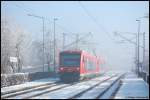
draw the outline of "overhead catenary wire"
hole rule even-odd
[[[24,4],[23,2],[20,2],[21,5],[24,5],[24,6],[20,6],[19,4],[14,4],[16,7],[21,8],[24,12],[26,14],[33,14],[33,10],[32,9],[27,9],[27,6],[26,8]],[[65,31],[64,33],[71,33],[72,35],[72,32],[65,27],[61,25],[60,26],[57,22],[56,25],[60,28]],[[52,23],[54,22],[49,19],[45,17],[44,18],[44,19],[51,23]],[[66,35],[68,36],[70,34]],[[32,10],[32,12],[30,11]],[[95,22],[96,22],[96,21],[95,20]],[[74,33],[74,35],[75,35],[75,34]],[[28,46],[29,46],[29,45],[28,44]],[[31,46],[31,45],[30,44],[30,46]]]
[[[82,37],[79,38],[78,36],[78,40],[74,41],[71,43],[65,46],[64,48],[66,48],[80,41],[85,38],[85,36],[89,36],[92,35],[91,32],[88,33],[84,36]]]
[[[27,14],[31,14],[32,15],[33,14],[34,16],[33,11],[32,9],[28,8],[28,10],[26,6],[25,8],[25,4],[23,2],[19,2],[20,4],[24,5],[24,7],[23,7],[18,4],[14,4],[17,8],[21,8],[25,13],[27,16]],[[66,33],[73,33],[65,27],[57,23],[55,24]],[[49,20],[49,19],[44,17],[45,19],[46,20],[51,23],[53,23],[53,21]],[[32,12],[30,11],[32,10]],[[4,3],[3,2],[3,4],[4,4]]]
[[[28,7],[27,8],[27,4],[26,6],[23,2],[18,2],[23,5],[24,5],[25,8],[33,12],[34,10]]]
[[[17,7],[23,9],[26,13],[27,14],[36,15],[32,13],[34,12],[31,12],[31,10],[34,11],[32,9],[28,10],[30,9],[27,9],[27,7],[23,7],[17,4],[14,5]],[[73,33],[65,27],[57,23],[56,24],[57,26],[64,31],[66,32],[64,33],[70,33],[76,35]],[[44,18],[44,19],[51,23],[53,23],[53,21],[45,17]],[[23,2],[21,2],[19,3],[25,6]]]
[[[24,11],[28,13],[32,13],[30,11],[24,8],[17,4],[14,5],[17,7],[23,9],[23,11]]]
[[[33,14],[34,16],[33,11],[31,8],[26,9],[28,8],[27,7],[23,7],[17,4],[13,4],[17,7],[20,8],[25,12],[27,13],[25,14]],[[66,32],[71,33],[73,32],[70,31],[65,27],[57,23],[56,24],[57,26]],[[48,21],[52,23],[54,22],[45,17],[45,21],[46,20]],[[22,3],[23,6],[24,4],[24,6],[26,5],[22,2],[21,1],[20,4]],[[32,10],[32,12],[30,11]]]
[[[117,30],[117,33],[123,33],[131,35],[135,35],[131,38],[127,38],[130,40],[132,40],[136,39],[136,37],[137,33],[127,32],[118,32]],[[144,34],[139,34],[142,35]],[[115,32],[114,31],[114,33],[115,33]]]
[[[18,4],[14,4],[17,8],[21,8],[24,12],[26,14],[31,14],[32,15],[33,14],[34,15],[32,11],[31,13],[31,9],[33,11],[31,8],[30,10],[25,7],[23,7]],[[66,32],[64,33],[68,32],[66,33],[73,33],[71,32],[66,28],[61,25],[60,25],[56,23],[56,25],[64,31]],[[44,17],[45,19],[46,20],[51,23],[52,23],[54,22],[48,19],[49,18]],[[28,46],[30,46],[29,44]],[[22,4],[23,4],[23,3],[22,2]],[[24,4],[24,6],[25,6],[25,5]]]
[[[30,11],[23,7],[17,4],[13,4],[17,7],[20,8],[26,13],[32,13]],[[33,41],[33,39],[29,40],[30,42],[26,43],[29,44],[27,46],[28,50],[30,48]]]
[[[103,30],[111,40],[113,40],[114,43],[114,40],[110,35],[108,31],[101,25],[100,25],[94,16],[90,14],[90,13],[87,9],[81,2],[82,1],[78,1],[79,5],[82,7],[85,12],[92,20],[98,27],[99,28]]]

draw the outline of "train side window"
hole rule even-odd
[[[87,70],[88,68],[88,59],[85,59],[85,64]]]
[[[85,57],[83,55],[83,61],[85,64]]]

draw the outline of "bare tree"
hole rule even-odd
[[[19,70],[16,72],[20,72],[22,67],[22,51],[24,48],[23,39],[24,41],[24,35],[25,33],[22,28],[11,20],[5,17],[2,17],[1,26],[1,70],[2,68],[1,73],[13,73],[17,71],[15,70]],[[18,66],[14,66],[12,62],[10,62],[10,57],[17,57],[18,59]]]
[[[12,73],[12,69],[13,68],[9,67],[9,63],[10,49],[10,39],[9,41],[10,37],[10,33],[9,24],[7,20],[3,18],[2,17],[1,26],[1,73]]]
[[[43,48],[41,47],[43,46],[42,43],[44,42],[36,40],[34,41],[33,41],[32,45],[31,49],[32,47],[31,51],[31,55],[30,56],[32,59],[30,63],[30,64],[35,65],[42,65],[43,53],[42,52]]]
[[[21,50],[20,50],[22,45],[21,44],[23,40],[23,36],[22,34],[19,38],[18,40],[17,38],[16,47],[15,45],[16,49],[16,57],[18,58],[18,62],[17,69],[18,67],[18,72],[21,72],[22,68],[23,61],[22,60],[21,54]]]

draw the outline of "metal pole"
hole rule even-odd
[[[54,73],[55,71],[55,18],[54,20]]]
[[[137,43],[138,41],[137,45],[138,43],[137,53],[137,57],[138,61],[137,66],[138,64],[137,68],[138,66],[138,78],[139,76],[139,39],[140,27],[140,20],[135,20],[138,21],[138,38]]]
[[[67,34],[63,33],[63,51],[65,48],[64,49],[65,44],[65,35]]]
[[[56,68],[55,64],[56,66],[55,57],[55,22],[57,19],[58,18],[54,18],[54,73],[55,71],[55,66]]]
[[[50,68],[51,58],[51,38],[50,36],[50,40],[49,44],[50,42],[49,48],[50,46],[49,51],[49,64],[48,69],[50,72]]]
[[[39,16],[30,14],[26,14],[29,16],[31,16],[42,19],[43,23],[43,73],[44,71],[44,17]]]
[[[143,51],[143,66],[144,68],[145,58],[145,31],[143,34],[143,48],[144,46]],[[143,68],[142,67],[142,69],[143,69]]]
[[[78,48],[78,46],[79,34],[76,34],[76,51]]]
[[[143,51],[143,63],[145,60],[145,31],[143,34],[143,48],[144,46]]]
[[[19,55],[18,50],[19,52],[18,47],[18,45],[16,45],[16,57],[18,58],[17,67],[17,72],[19,72]],[[16,68],[15,71],[16,73]]]
[[[44,71],[44,56],[45,58],[44,53],[44,17],[42,17],[43,23],[43,73]]]
[[[137,33],[136,35],[136,39],[135,52],[135,72],[137,75]]]

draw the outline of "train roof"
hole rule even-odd
[[[80,53],[84,51],[82,50],[66,50],[64,51],[59,52],[61,53]]]
[[[83,50],[67,50],[59,52],[62,53],[84,53],[90,55],[91,55],[91,54]],[[96,57],[96,56],[95,55],[95,57]]]

